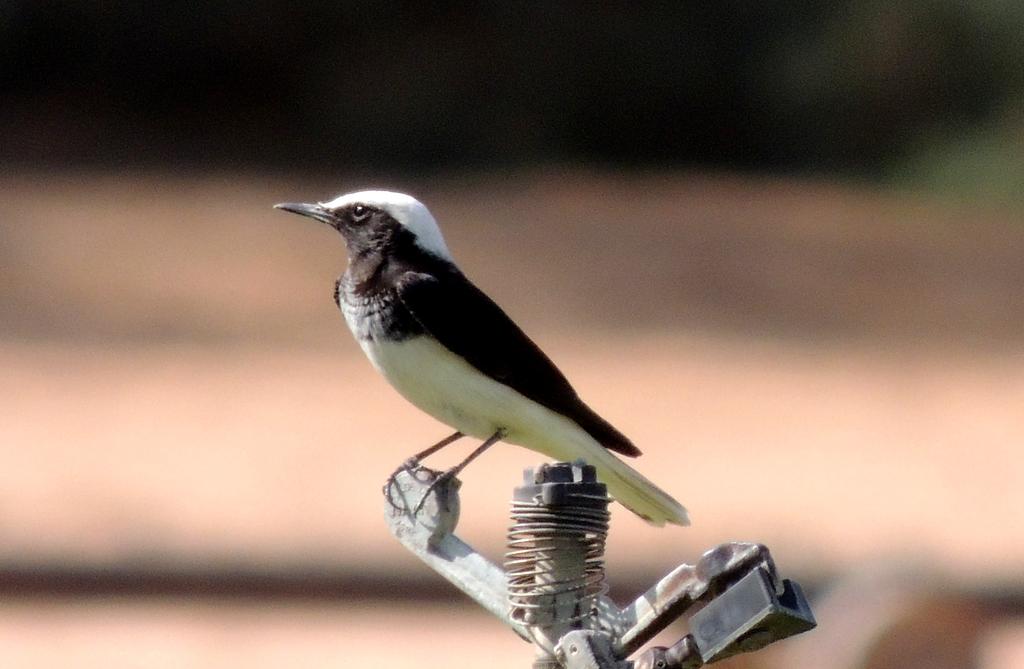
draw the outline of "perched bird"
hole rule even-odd
[[[561,461],[581,459],[594,466],[613,498],[652,524],[689,524],[686,510],[674,499],[610,452],[634,457],[641,453],[627,438],[585,404],[555,365],[488,296],[471,283],[455,264],[433,216],[423,204],[409,195],[384,191],[365,191],[347,194],[322,204],[282,203],[274,207],[318,220],[341,232],[347,247],[348,267],[335,284],[335,300],[355,338],[373,365],[402,396],[425,412],[458,431],[406,461],[409,467],[466,434],[485,441],[464,461],[445,474],[452,476],[498,440],[520,445]]]

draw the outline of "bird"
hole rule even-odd
[[[444,474],[451,478],[492,445],[502,440],[562,461],[583,460],[594,467],[612,498],[654,526],[690,524],[687,511],[681,504],[614,454],[635,457],[642,452],[624,435],[584,403],[562,372],[497,304],[469,280],[455,263],[434,217],[425,205],[411,195],[383,190],[366,190],[344,194],[323,203],[278,203],[274,208],[313,219],[334,228],[344,239],[349,263],[335,283],[334,299],[354,337],[370,362],[407,401],[457,431],[405,461],[406,469],[464,436],[484,440],[467,458]]]

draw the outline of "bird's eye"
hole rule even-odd
[[[353,207],[351,215],[353,222],[361,222],[369,216],[371,212],[370,208],[362,205],[357,205]]]

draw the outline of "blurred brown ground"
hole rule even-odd
[[[693,528],[655,530],[616,508],[609,550],[610,581],[646,582],[720,541],[739,539],[767,542],[785,574],[818,583],[884,564],[927,575],[958,592],[1024,592],[1024,297],[1024,231],[1018,211],[977,208],[818,183],[683,175],[632,177],[554,172],[506,179],[453,179],[400,185],[430,204],[463,268],[549,352],[588,401],[646,451],[636,465],[690,507]],[[381,518],[380,482],[403,458],[444,434],[444,428],[405,404],[363,361],[330,300],[333,279],[344,265],[343,247],[328,231],[270,210],[275,201],[318,198],[367,184],[152,174],[139,177],[76,175],[0,179],[0,391],[0,568],[326,570],[355,582],[433,583],[437,579],[389,538]],[[444,666],[469,666],[483,656],[498,666],[526,666],[531,651],[483,614],[442,600],[404,605],[394,587],[378,600],[251,602],[237,600],[10,597],[0,599],[0,666],[382,666],[379,643],[422,661],[424,647],[451,648]],[[539,462],[537,455],[510,446],[490,453],[464,475],[462,536],[499,560],[507,500],[522,468]],[[1020,657],[1020,625],[1010,622],[986,657]],[[466,450],[456,445],[431,464],[449,464]]]

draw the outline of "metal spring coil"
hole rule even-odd
[[[551,623],[556,615],[560,623],[579,621],[592,615],[597,600],[608,591],[604,573],[604,551],[610,516],[606,497],[602,508],[575,505],[569,504],[547,507],[537,502],[512,501],[511,509],[512,525],[509,531],[505,567],[512,619],[528,624]],[[567,613],[568,592],[575,596],[575,606]],[[593,497],[586,500],[593,504]]]

